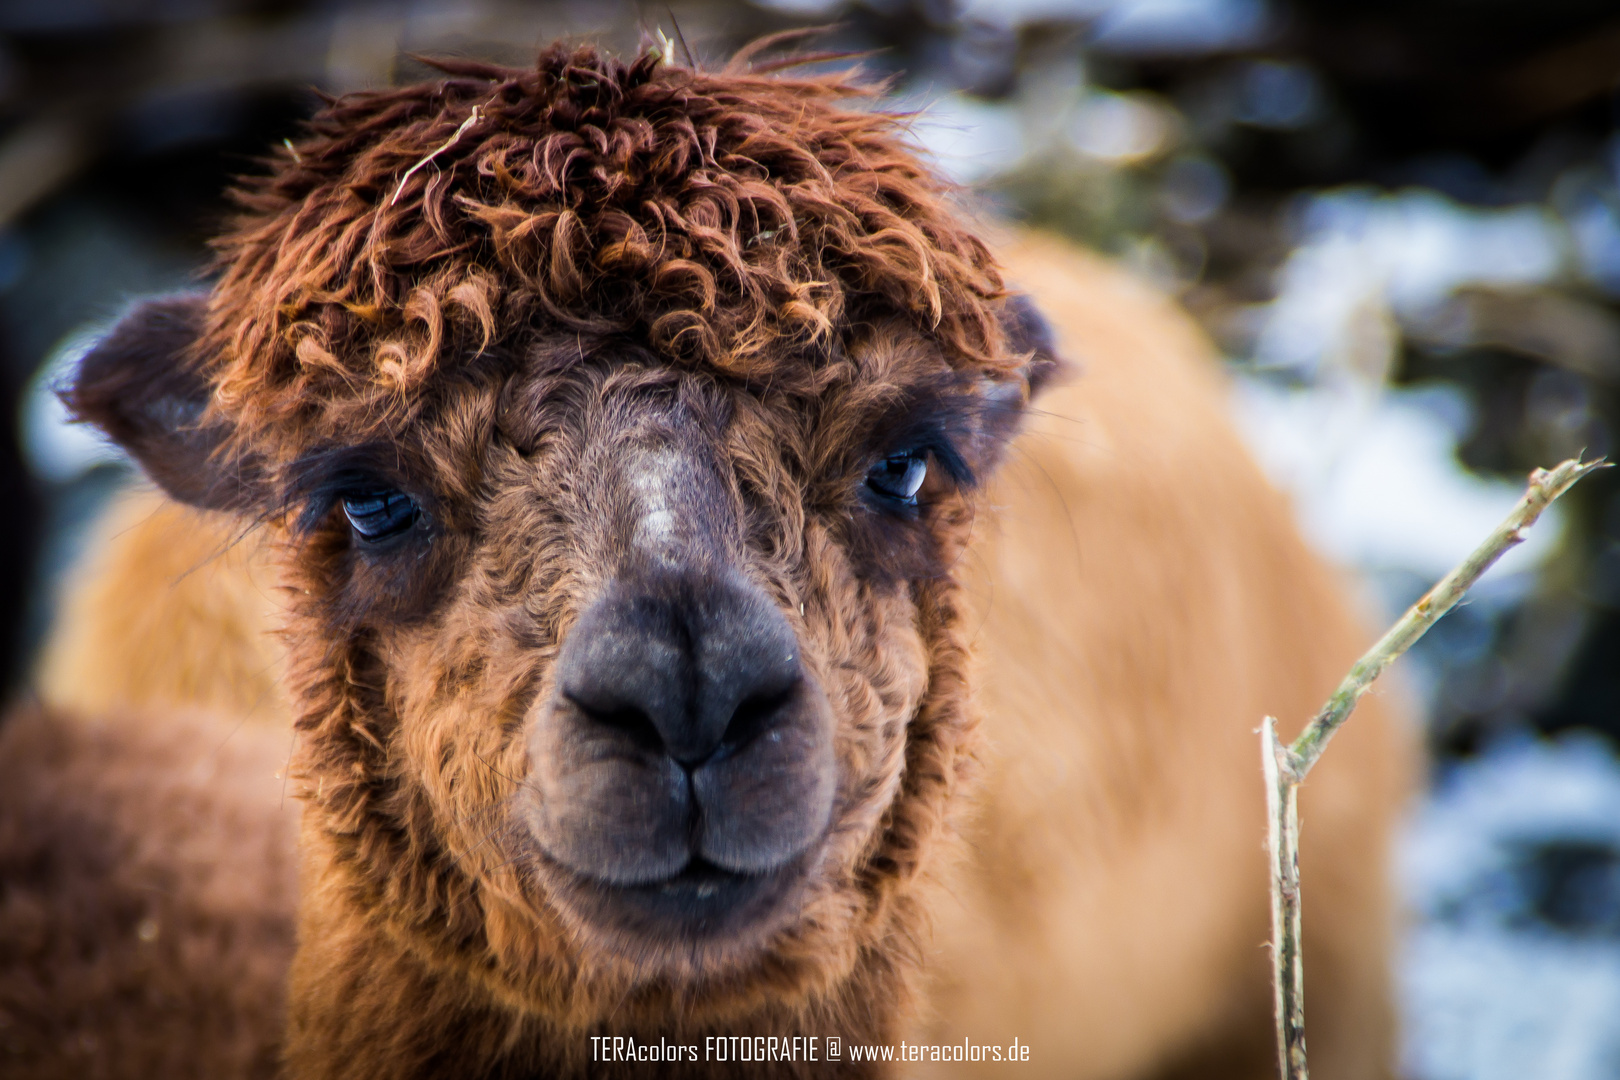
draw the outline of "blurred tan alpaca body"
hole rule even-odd
[[[1263,800],[1254,727],[1268,711],[1293,728],[1326,696],[1366,639],[1333,576],[1300,544],[1283,502],[1259,476],[1224,419],[1223,390],[1210,347],[1180,310],[1099,259],[1045,239],[1022,237],[999,251],[1008,279],[1032,294],[1078,373],[1041,397],[988,495],[964,567],[987,746],[964,858],[936,891],[926,1005],[910,1027],[925,1059],[895,1068],[897,1075],[1014,1075],[1032,1077],[1271,1076]],[[214,716],[198,723],[269,778],[284,765],[283,700],[275,686],[274,589],[253,573],[254,538],[239,546],[230,521],[137,495],[126,500],[71,599],[43,665],[42,696],[65,713],[121,716],[118,738],[170,747],[163,714],[182,704]],[[1364,705],[1304,791],[1307,996],[1313,1073],[1323,1080],[1384,1077],[1393,1041],[1385,972],[1392,919],[1383,866],[1390,828],[1409,777],[1413,754],[1399,726],[1376,696]],[[263,971],[230,1022],[275,1046],[280,970]],[[1030,1047],[1023,1064],[928,1061],[929,1044],[1008,1045]],[[213,853],[222,874],[260,853],[221,836]],[[264,784],[239,794],[269,819],[278,808]],[[186,1026],[150,1001],[148,1034]],[[242,1055],[213,1060],[199,1048],[195,1076],[240,1063]],[[95,803],[91,794],[75,814],[126,813],[129,803]],[[154,767],[152,789],[127,799],[162,802],[168,777]],[[191,958],[173,954],[163,978],[185,982]],[[102,1075],[127,1075],[101,1042]],[[286,885],[271,891],[291,903],[290,864],[278,866]]]

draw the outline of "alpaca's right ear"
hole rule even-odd
[[[245,510],[260,502],[264,479],[253,465],[225,459],[218,453],[230,430],[206,417],[212,390],[198,368],[192,349],[202,330],[206,294],[184,294],[148,300],[137,305],[83,358],[71,383],[58,391],[74,418],[98,426],[135,458],[152,479],[176,500],[206,509]]]

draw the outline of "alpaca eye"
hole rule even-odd
[[[927,471],[926,451],[908,451],[887,456],[872,466],[866,477],[866,485],[879,495],[907,506],[916,506],[917,494],[926,479]]]
[[[420,512],[414,500],[399,491],[386,490],[343,497],[344,514],[354,531],[363,541],[376,542],[387,539],[403,532],[417,522]]]

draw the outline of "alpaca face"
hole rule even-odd
[[[865,963],[887,988],[917,927],[915,886],[937,855],[974,744],[952,571],[973,527],[974,495],[1050,359],[1038,318],[1003,288],[990,256],[884,114],[841,107],[860,88],[836,76],[799,79],[667,69],[650,53],[629,64],[554,48],[530,71],[453,63],[444,81],[343,100],[322,113],[271,174],[246,186],[212,292],[138,307],[85,361],[69,402],[126,446],[175,497],[261,521],[281,537],[300,775],[325,896],[348,896],[435,968],[574,1024],[636,1014],[713,1016],[827,990]]]
[[[776,393],[680,370],[632,343],[600,342],[580,362],[580,342],[538,340],[512,377],[400,432],[393,449],[321,448],[293,467],[305,501],[286,549],[305,655],[346,655],[344,669],[372,671],[373,692],[345,695],[432,823],[438,856],[516,896],[537,922],[564,925],[578,964],[633,961],[641,973],[707,977],[758,961],[774,938],[842,922],[863,908],[860,872],[902,787],[908,727],[923,707],[943,626],[919,605],[919,591],[941,588],[972,524],[971,487],[1007,429],[1009,385],[955,375],[924,337],[890,326],[856,339],[827,368],[818,394]],[[333,672],[324,658],[304,670],[323,687]],[[329,755],[306,757],[312,775],[327,773]]]

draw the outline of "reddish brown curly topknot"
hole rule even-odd
[[[920,168],[896,115],[848,107],[875,91],[846,72],[808,77],[755,74],[734,67],[718,75],[667,65],[649,50],[628,64],[585,47],[553,46],[530,71],[464,61],[435,61],[448,77],[435,83],[345,97],[314,117],[308,134],[276,159],[272,172],[237,192],[244,212],[218,244],[221,270],[202,347],[221,407],[248,442],[271,424],[304,432],[397,424],[422,407],[424,382],[447,359],[494,355],[522,329],[547,328],[589,336],[629,334],[677,360],[745,378],[793,377],[853,323],[899,314],[936,339],[952,366],[998,371],[1008,365],[994,308],[1003,286],[987,248],[960,224],[946,187]]]

